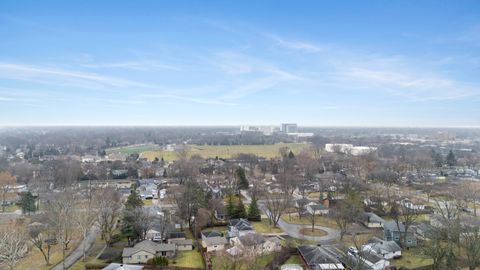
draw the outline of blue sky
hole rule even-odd
[[[0,4],[0,125],[221,125],[298,123],[311,126],[480,126],[480,1],[127,1],[34,1],[2,0]]]

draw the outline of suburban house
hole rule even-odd
[[[157,257],[174,257],[176,252],[176,248],[175,244],[161,244],[148,240],[144,240],[144,241],[137,243],[134,247],[130,248],[124,248],[122,255],[122,262],[125,263],[138,264],[142,264],[146,263],[150,259]]]
[[[398,224],[394,221],[387,221],[384,225],[384,240],[389,241],[394,241],[399,245],[401,245],[401,243],[403,235],[405,235],[405,246],[408,247],[413,247],[417,245],[417,241],[413,228],[409,228],[409,229],[406,233],[404,224],[399,222]]]
[[[312,205],[316,204],[316,203],[306,198],[300,198],[295,201],[295,207],[298,208],[304,208],[308,206],[308,205]]]
[[[214,212],[214,216],[217,220],[221,221],[225,221],[226,220],[228,215],[227,214],[225,211],[215,210]]]
[[[167,242],[169,243],[174,240],[183,240],[187,239],[186,236],[186,234],[184,232],[172,231],[168,233],[166,239],[167,237]]]
[[[230,238],[243,236],[250,233],[255,233],[255,231],[249,221],[245,219],[241,218],[239,219],[232,219],[229,221],[228,230],[228,235]]]
[[[322,204],[314,204],[312,205],[308,205],[306,208],[307,212],[312,215],[327,215],[329,212],[329,208]]]
[[[372,212],[365,212],[361,214],[360,219],[361,223],[365,226],[369,228],[382,228],[382,227],[385,222],[385,220],[374,213]]]
[[[317,269],[326,270],[333,270],[346,269],[343,265],[338,258],[341,256],[338,252],[336,248],[328,246],[299,246],[298,249],[299,254],[302,260],[305,265],[307,270],[319,270]]]
[[[367,251],[360,251],[356,254],[348,253],[347,255],[341,258],[342,262],[350,269],[364,269],[379,270],[383,270],[390,265],[390,262],[379,255],[373,252]]]
[[[401,248],[396,242],[392,241],[387,241],[380,239],[376,237],[374,237],[368,241],[368,243],[362,246],[362,250],[366,252],[373,252],[383,257],[383,258],[388,260],[393,259],[400,258],[402,254],[402,250]]]
[[[185,251],[192,250],[193,248],[193,240],[191,239],[174,239],[169,241],[170,244],[175,244],[176,248],[176,250],[181,251]]]
[[[231,238],[229,243],[233,246],[236,247],[242,251],[242,253],[245,252],[249,255],[261,255],[270,253],[276,251],[280,251],[281,246],[280,240],[276,237],[270,237],[266,238],[260,234],[255,233],[251,233],[243,236]]]
[[[402,202],[405,207],[406,208],[411,210],[420,211],[425,210],[425,206],[424,202],[423,202],[419,200],[414,200],[406,199],[402,201]]]
[[[149,229],[146,233],[146,239],[153,240],[151,241],[157,242],[162,241],[162,234],[160,230],[161,229],[155,228],[151,228],[153,229]]]
[[[228,242],[226,238],[224,237],[222,233],[215,231],[204,231],[206,232],[202,232],[201,237],[202,235],[202,247],[206,249],[207,252],[217,251],[222,250],[224,250]]]

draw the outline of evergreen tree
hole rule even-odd
[[[294,159],[295,157],[295,156],[291,150],[288,155],[289,160],[290,159]]]
[[[30,192],[23,193],[22,192],[21,197],[22,213],[24,214],[28,213],[29,214],[36,211],[35,199],[31,192],[29,191]]]
[[[166,178],[167,176],[167,171],[165,168],[163,172],[163,177]]]
[[[240,197],[238,200],[237,206],[235,210],[235,214],[236,218],[247,218],[247,213],[245,207]]]
[[[261,221],[261,214],[259,209],[258,206],[256,197],[253,197],[249,207],[248,214],[248,220],[253,221]]]
[[[230,218],[236,218],[236,211],[235,206],[233,200],[233,194],[229,194],[228,196],[228,200],[226,208],[227,213]]]
[[[138,194],[135,189],[132,189],[130,195],[129,195],[125,204],[125,208],[128,209],[135,209],[135,208],[143,206],[143,202],[141,198]]]
[[[238,167],[235,173],[238,180],[238,185],[239,189],[245,190],[248,189],[249,185],[249,183],[247,179],[245,174],[245,170],[241,167]]]
[[[452,167],[456,165],[457,161],[455,156],[452,150],[450,150],[446,158],[446,162],[448,166]]]

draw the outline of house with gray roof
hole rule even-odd
[[[342,263],[338,258],[343,255],[335,248],[330,246],[299,246],[297,249],[302,260],[305,265],[306,269],[311,270],[341,270],[346,269]]]
[[[380,239],[376,237],[374,237],[368,241],[368,243],[362,246],[362,250],[368,252],[368,251],[373,252],[383,257],[383,258],[388,260],[393,259],[400,258],[402,254],[402,250],[400,246],[394,241],[387,241]]]
[[[369,228],[382,228],[384,223],[385,223],[385,220],[374,213],[372,212],[365,212],[361,214],[359,218],[360,222],[365,226]]]
[[[156,243],[152,241],[148,240],[143,241],[138,243],[133,247],[129,248],[124,248],[122,255],[122,262],[125,264],[144,264],[149,260],[155,257],[174,257],[176,253],[176,245],[174,244]]]
[[[384,225],[384,240],[389,241],[394,241],[399,245],[401,246],[402,237],[405,235],[405,247],[413,247],[417,246],[417,240],[414,231],[412,227],[411,226],[407,232],[404,225],[404,224],[400,222],[398,224],[394,221],[387,221]]]
[[[241,218],[239,219],[231,219],[229,222],[228,231],[228,235],[230,238],[243,236],[250,233],[255,233],[255,231],[253,227],[248,220]]]
[[[226,245],[228,244],[228,240],[224,237],[222,233],[215,231],[206,231],[201,233],[202,239],[202,247],[206,249],[207,252],[211,252],[215,251],[224,250]]]

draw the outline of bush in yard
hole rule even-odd
[[[104,263],[96,262],[98,263],[86,263],[85,265],[85,269],[101,269],[105,268],[108,264]]]
[[[164,257],[155,257],[147,261],[147,264],[151,265],[164,266],[168,266],[168,259]]]

